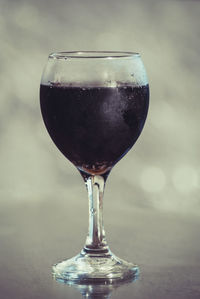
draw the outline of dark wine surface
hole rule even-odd
[[[41,109],[45,125],[52,139],[61,152],[76,166],[81,170],[92,174],[99,173],[104,173],[110,169],[133,145],[139,136],[144,125],[147,114],[149,102],[149,89],[148,85],[138,87],[134,86],[104,87],[73,87],[58,85],[41,85],[40,90],[40,95]]]

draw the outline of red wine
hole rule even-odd
[[[149,102],[149,89],[148,85],[138,87],[132,86],[121,85],[117,87],[74,87],[52,84],[50,85],[41,85],[40,90],[40,95],[41,109],[45,125],[52,139],[61,152],[80,170],[93,174],[97,173],[102,174],[108,171],[131,148],[139,136],[144,125],[147,114]]]

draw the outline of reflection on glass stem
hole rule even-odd
[[[101,175],[88,175],[84,175],[84,178],[88,192],[89,206],[89,227],[85,245],[80,254],[68,260],[63,261],[53,266],[53,273],[56,278],[64,281],[70,281],[74,283],[87,283],[87,284],[96,282],[104,284],[111,284],[132,279],[131,280],[138,276],[139,271],[138,266],[123,260],[117,257],[110,251],[105,238],[105,233],[103,225],[103,197],[105,182],[105,178]]]

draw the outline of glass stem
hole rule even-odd
[[[90,175],[85,180],[88,192],[89,206],[89,226],[88,233],[84,250],[86,253],[95,254],[104,254],[110,252],[105,238],[105,233],[103,223],[103,196],[105,184],[105,178],[100,175]]]

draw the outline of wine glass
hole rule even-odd
[[[129,150],[134,145],[142,130],[147,116],[149,101],[149,86],[144,66],[139,54],[131,52],[91,51],[59,52],[50,54],[42,75],[40,90],[41,111],[46,128],[55,144],[65,157],[71,161],[79,171],[85,182],[88,191],[89,207],[89,228],[85,245],[80,254],[70,259],[58,263],[53,266],[53,274],[56,279],[72,283],[114,283],[137,278],[139,267],[117,257],[110,251],[106,241],[102,214],[104,189],[106,180],[112,168]]]

